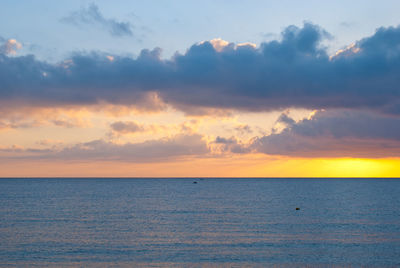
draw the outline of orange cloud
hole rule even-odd
[[[0,46],[0,53],[8,54],[12,55],[16,55],[17,51],[21,49],[22,49],[22,44],[16,40],[14,39],[8,39],[6,42],[1,45]]]

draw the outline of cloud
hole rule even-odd
[[[197,124],[194,122],[184,122],[180,124],[144,124],[134,121],[117,121],[110,124],[111,131],[107,134],[111,138],[117,138],[123,135],[131,134],[146,133],[146,135],[169,135],[173,133],[190,134],[194,134],[193,127]]]
[[[215,38],[217,39],[213,39],[209,41],[208,41],[214,48],[216,51],[220,52],[227,46],[230,44],[229,42],[220,38]],[[200,44],[204,43],[205,42],[200,42]]]
[[[335,111],[318,112],[313,118],[302,120],[296,123],[290,120],[284,120],[290,123],[286,129],[279,133],[275,133],[259,138],[255,139],[250,147],[256,151],[267,154],[274,154],[294,156],[319,157],[379,157],[400,156],[400,118],[366,111],[358,111],[341,110]],[[287,118],[286,113],[280,118]]]
[[[37,60],[32,56],[10,57],[0,54],[0,102],[2,106],[30,105],[37,106],[88,105],[107,103],[118,105],[131,105],[148,109],[162,109],[166,104],[188,113],[216,109],[222,110],[267,111],[290,108],[323,109],[337,108],[360,109],[369,109],[390,114],[400,114],[400,27],[379,28],[373,36],[365,38],[357,42],[350,48],[332,57],[328,55],[327,50],[320,43],[330,35],[316,25],[306,22],[302,28],[290,25],[281,33],[281,39],[263,43],[256,47],[251,45],[241,46],[230,44],[219,45],[217,51],[211,42],[196,43],[183,54],[178,53],[170,59],[161,59],[161,49],[143,50],[137,58],[123,57],[112,55],[112,62],[107,58],[108,54],[96,53],[83,54],[77,53],[67,60],[58,64],[51,64]]]
[[[236,139],[232,137],[233,138],[229,138],[229,139],[218,136],[217,137],[215,140],[215,143],[220,144],[235,144],[237,143]]]
[[[49,153],[53,152],[49,149],[44,149],[30,148],[26,148],[22,146],[14,144],[15,145],[7,146],[0,146],[0,152],[7,153],[13,153],[11,154],[18,157],[17,153],[18,154],[23,153],[25,154],[25,157],[35,157],[35,155],[40,154]],[[0,157],[1,159],[1,155]]]
[[[179,134],[172,137],[155,140],[151,140],[140,143],[135,143],[117,144],[101,140],[95,140],[90,142],[82,143],[60,149],[57,146],[50,149],[44,149],[26,148],[14,146],[10,147],[0,148],[1,152],[21,153],[13,156],[16,158],[43,159],[66,160],[114,161],[139,162],[154,162],[169,161],[193,156],[194,157],[203,156],[209,153],[208,147],[202,136],[197,134],[187,135],[183,134]]]
[[[129,133],[143,132],[145,129],[146,128],[142,125],[136,122],[132,121],[127,122],[117,121],[119,122],[115,122],[110,125],[111,129],[115,132],[124,134]]]
[[[218,136],[217,136],[214,142],[212,142],[218,146],[213,146],[213,151],[216,152],[224,153],[229,152],[237,154],[244,154],[252,152],[248,145],[240,143],[235,137],[226,138]]]
[[[238,133],[242,135],[247,134],[251,134],[253,131],[249,125],[245,124],[246,125],[240,125],[234,128]]]
[[[114,19],[106,18],[102,15],[98,7],[95,3],[91,3],[87,8],[81,8],[79,11],[75,11],[69,14],[68,16],[61,19],[62,22],[67,23],[78,26],[85,25],[91,25],[100,27],[107,31],[110,35],[117,37],[130,36],[134,36],[132,31],[133,27],[129,22],[121,22]]]
[[[36,142],[37,145],[46,146],[52,145],[53,146],[59,146],[64,144],[65,143],[61,140],[45,139],[43,139]]]
[[[16,40],[15,39],[11,39],[5,40],[4,38],[0,37],[0,42],[3,42],[3,44],[0,44],[0,54],[11,55],[16,55],[17,51],[21,49],[22,49],[22,44]]]
[[[0,123],[0,131],[2,130],[6,130],[22,128],[29,128],[36,127],[42,125],[42,123],[41,122],[36,120],[20,121],[19,120],[17,121],[1,120]]]
[[[19,108],[9,111],[3,107],[0,107],[0,130],[4,129],[8,130],[9,129],[34,128],[48,126],[55,126],[69,128],[79,127],[80,128],[86,128],[92,126],[90,119],[92,112],[84,108],[33,108],[21,106],[16,106]]]
[[[350,28],[355,26],[356,24],[355,22],[351,21],[344,21],[340,23],[339,22],[339,26],[345,28]]]
[[[70,148],[65,149],[55,155],[56,158],[67,159],[74,159],[112,160],[140,162],[166,161],[183,157],[204,155],[209,151],[206,143],[202,140],[202,136],[198,135],[182,135],[180,134],[173,137],[164,139],[146,141],[142,143],[129,143],[121,145],[116,144],[99,140],[76,145]]]
[[[282,113],[277,120],[278,123],[282,123],[288,126],[291,126],[295,124],[296,122],[295,120],[289,117],[287,112],[283,113]]]

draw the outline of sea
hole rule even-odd
[[[86,178],[4,179],[0,180],[0,267],[7,267],[400,267],[400,179],[353,179],[229,178]]]

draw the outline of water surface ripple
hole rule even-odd
[[[350,266],[393,267],[400,266],[400,180],[391,179],[196,179],[196,185],[193,179],[0,179],[0,266],[75,266],[86,267],[90,266],[195,267],[296,267],[300,266],[317,267],[326,266],[335,267]]]

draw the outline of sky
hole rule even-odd
[[[0,177],[400,177],[400,40],[399,1],[236,1],[74,1],[19,1],[3,0],[0,5]]]

